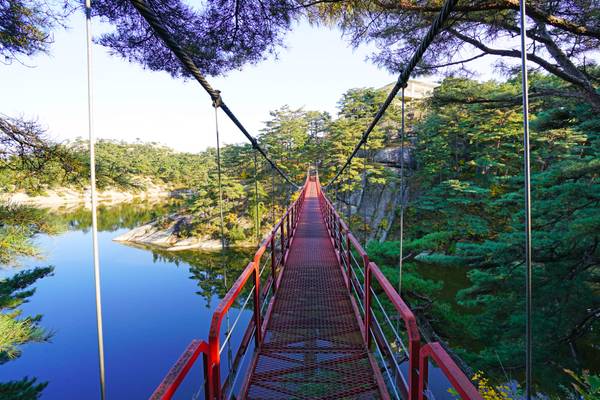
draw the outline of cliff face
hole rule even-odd
[[[403,194],[401,193],[400,172],[401,161],[404,157],[404,170],[405,178],[411,175],[415,168],[415,161],[411,149],[406,146],[403,152],[400,147],[393,147],[383,149],[377,152],[374,158],[375,162],[383,166],[387,171],[395,176],[388,184],[382,185],[362,182],[360,189],[353,192],[345,199],[341,198],[338,204],[339,212],[347,216],[349,211],[352,215],[358,215],[362,219],[366,217],[369,227],[368,240],[375,240],[384,241],[388,239],[394,225],[398,209],[402,202],[406,203],[411,195],[410,187],[405,181]]]

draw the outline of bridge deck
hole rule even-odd
[[[316,183],[310,182],[298,225],[289,253],[285,269],[267,328],[263,343],[258,353],[248,386],[247,399],[280,399],[284,398],[305,399],[340,399],[344,398],[367,399],[382,398],[377,381],[381,382],[367,351],[336,256],[322,217],[316,190]]]

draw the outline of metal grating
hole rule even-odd
[[[345,284],[321,214],[315,183],[311,182],[290,251],[285,270],[265,335],[248,386],[247,399],[376,399],[381,397],[375,374],[350,301],[350,296]]]

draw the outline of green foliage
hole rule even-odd
[[[40,52],[46,52],[49,45],[52,41],[51,30],[66,17],[66,13],[60,11],[60,7],[51,7],[49,2],[34,0],[12,0],[0,2],[0,56],[10,62],[22,55],[30,56]]]
[[[322,181],[327,182],[335,175],[345,162],[386,97],[386,91],[369,88],[352,89],[344,93],[338,104],[339,112],[338,118],[330,124],[325,139],[325,146],[327,150],[322,159],[320,171]],[[341,196],[357,189],[363,184],[363,173],[366,169],[366,178],[370,184],[383,184],[387,182],[383,167],[372,162],[375,152],[380,149],[396,135],[399,125],[399,114],[397,104],[393,103],[389,110],[371,134],[367,143],[354,159],[344,173],[338,185],[338,189]]]
[[[0,280],[0,364],[19,356],[20,352],[18,346],[30,342],[38,342],[47,340],[51,336],[37,325],[42,316],[30,317],[19,319],[21,313],[18,308],[30,297],[35,293],[35,289],[28,288],[39,279],[44,278],[53,272],[53,267],[44,267],[20,272],[11,277]]]
[[[580,395],[582,400],[600,400],[600,376],[596,375],[592,375],[585,369],[580,377],[571,370],[564,370],[570,376],[571,376],[574,381],[573,386],[578,394]]]
[[[25,377],[22,380],[0,383],[0,398],[8,400],[30,400],[39,399],[43,391],[48,384],[47,382],[41,383],[37,383],[37,379]]]
[[[97,185],[99,189],[113,188],[131,190],[144,190],[149,184],[164,185],[176,188],[191,188],[207,179],[207,157],[211,156],[209,152],[199,154],[181,153],[155,143],[130,143],[107,140],[99,140],[96,144],[96,153]],[[8,156],[4,165],[0,165],[0,191],[10,191],[21,190],[35,194],[42,193],[46,190],[64,187],[83,188],[89,186],[89,163],[88,142],[81,139],[62,145],[47,143],[46,148],[52,148],[52,153],[33,154],[36,161],[34,174],[29,164],[24,163],[22,155]]]
[[[519,77],[503,82],[477,82],[465,79],[448,78],[436,89],[415,137],[418,169],[410,184],[420,194],[409,207],[407,250],[418,240],[424,241],[419,260],[436,266],[459,265],[469,268],[470,285],[458,293],[457,302],[469,312],[455,316],[469,324],[460,341],[464,349],[454,346],[469,364],[495,378],[504,377],[504,369],[517,372],[523,369],[524,295],[524,233],[522,157],[522,121],[520,104],[511,100],[519,91]],[[537,383],[550,393],[557,390],[561,368],[577,368],[571,352],[583,340],[597,342],[600,299],[598,294],[600,223],[599,146],[600,121],[589,106],[572,99],[546,97],[533,97],[531,129],[532,163],[534,294],[534,358]],[[541,87],[561,88],[561,84],[554,78],[533,73],[532,84]],[[448,340],[454,340],[446,325],[449,317],[432,322],[436,330],[449,333]],[[431,234],[439,235],[434,242],[428,244]]]

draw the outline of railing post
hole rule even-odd
[[[412,367],[409,367],[410,371],[410,394],[409,396],[410,400],[425,400],[425,390],[428,386],[429,374],[429,359],[423,356],[419,362],[419,372],[420,378],[418,379],[419,383],[413,387],[413,380]],[[418,393],[414,393],[414,392],[418,390]],[[412,358],[410,361],[412,362]]]
[[[347,229],[345,233],[346,237],[346,245],[347,247],[345,256],[347,261],[347,271],[349,282],[350,285],[351,283],[352,278],[351,259],[351,244],[349,236],[349,230]]]
[[[209,374],[210,364],[210,362],[209,355],[206,353],[202,353],[203,360],[204,382],[204,386],[205,400],[213,400],[209,398],[211,391],[210,387],[211,385]]]
[[[418,400],[419,376],[424,373],[423,370],[419,370],[420,344],[420,340],[409,339],[409,344],[408,348],[409,354],[409,380],[410,400]],[[427,374],[427,369],[425,369],[425,374]],[[426,380],[427,375],[425,375]]]
[[[254,274],[255,280],[254,303],[254,317],[256,330],[255,335],[257,349],[261,344],[262,340],[261,323],[261,319],[260,310],[261,312],[260,301],[260,258],[254,260]]]
[[[293,230],[295,226],[294,221],[295,223],[295,204],[293,204],[291,208],[291,222],[292,230]]]
[[[273,282],[273,292],[275,292],[277,288],[277,276],[276,271],[277,267],[276,262],[277,264],[276,255],[275,233],[275,231],[271,236],[270,242],[271,254],[271,271]]]
[[[338,229],[339,229],[338,224],[337,218],[334,212],[333,217],[333,223],[334,243],[334,247],[339,250],[338,235],[339,234]]]
[[[283,221],[281,221],[280,226],[280,247],[282,258],[282,263],[284,262],[283,258],[285,254],[285,241],[284,226]]]
[[[218,337],[209,339],[209,347],[208,364],[207,373],[208,389],[207,397],[209,400],[213,400],[217,399],[220,400],[221,396],[220,375],[220,364],[219,341]]]
[[[289,248],[290,246],[291,239],[290,220],[290,215],[289,211],[286,215],[286,227],[287,233],[286,248]]]
[[[339,250],[337,239],[337,226],[335,214],[336,213],[332,212],[332,221],[331,234],[333,241],[334,249],[338,249]]]
[[[342,248],[343,250],[342,241],[342,228],[341,221],[338,217],[338,226],[337,230],[338,234],[338,246],[340,253],[340,258],[342,255]]]
[[[370,349],[371,345],[371,337],[370,333],[371,319],[371,270],[369,266],[369,259],[367,255],[363,255],[363,259],[365,271],[364,292],[365,314],[364,318],[365,330],[365,340],[367,345],[367,349]]]

